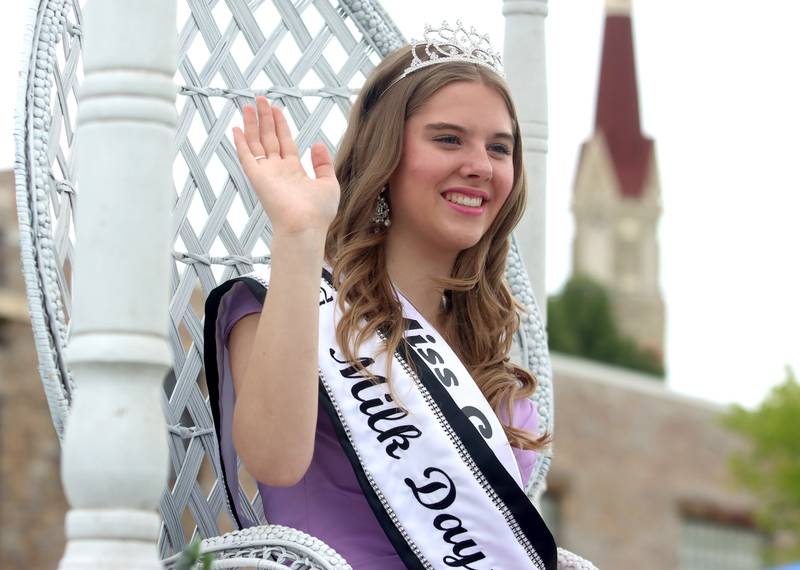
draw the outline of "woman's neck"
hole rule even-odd
[[[396,241],[387,238],[386,247],[386,262],[388,274],[393,283],[431,325],[441,332],[442,318],[442,289],[437,279],[450,277],[456,255],[439,253],[428,247],[410,247],[406,242],[401,249]]]

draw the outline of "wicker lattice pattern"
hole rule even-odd
[[[175,217],[177,230],[170,319],[176,378],[174,389],[168,391],[167,422],[184,433],[172,436],[171,449],[175,476],[193,484],[175,486],[164,496],[165,534],[161,553],[166,555],[183,545],[178,516],[188,508],[202,537],[219,535],[218,516],[225,506],[222,486],[212,483],[209,494],[202,484],[201,463],[208,459],[211,480],[217,480],[219,462],[204,385],[197,381],[202,365],[202,322],[192,298],[203,297],[219,282],[252,269],[252,264],[267,254],[272,229],[239,166],[229,134],[231,124],[240,122],[240,108],[259,94],[265,94],[286,111],[302,155],[315,140],[322,140],[333,152],[341,136],[354,94],[380,57],[368,36],[347,19],[344,7],[329,0],[253,2],[234,0],[217,3],[193,0],[184,5],[190,9],[179,34],[178,82],[180,86],[176,168],[176,193]],[[261,501],[254,496],[241,503],[254,505],[249,518],[265,522]]]
[[[230,526],[224,491],[219,483],[219,458],[202,370],[202,299],[218,283],[248,271],[267,256],[272,229],[238,164],[229,129],[240,122],[240,108],[262,93],[284,109],[307,167],[309,145],[320,139],[334,152],[343,132],[353,96],[380,57],[403,43],[402,36],[377,2],[370,0],[179,0],[178,126],[175,164],[174,245],[169,323],[174,370],[165,383],[164,407],[169,433],[172,473],[160,505],[164,521],[160,543],[163,558],[183,549],[194,534],[184,529],[190,519],[200,537],[214,537]],[[82,76],[82,29],[84,0],[41,0],[32,10],[18,107],[16,172],[22,258],[42,378],[56,429],[61,437],[74,386],[64,355],[70,318],[70,284],[74,250],[74,207],[80,192],[74,167],[77,103]],[[508,278],[514,292],[531,312],[516,339],[523,363],[538,375],[541,387],[536,396],[542,430],[552,431],[552,405],[549,360],[544,332],[524,268],[515,247],[510,254]],[[541,492],[550,459],[543,456],[531,479],[531,495]],[[254,506],[250,518],[266,523],[258,496],[249,496],[241,504]]]

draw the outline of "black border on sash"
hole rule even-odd
[[[538,511],[524,492],[501,463],[469,418],[464,414],[432,371],[427,363],[404,338],[398,350],[400,356],[408,355],[422,383],[428,390],[447,420],[463,443],[465,448],[499,497],[509,509],[521,529],[543,561],[547,570],[557,570],[557,548],[553,537]]]
[[[211,291],[205,303],[204,344],[204,363],[206,370],[206,378],[220,459],[221,471],[224,487],[231,513],[239,529],[243,528],[240,515],[236,508],[231,489],[227,480],[224,459],[222,452],[221,418],[216,338],[216,326],[221,300],[236,283],[243,282],[257,300],[263,305],[267,291],[263,284],[252,278],[244,276],[225,282]],[[320,379],[319,384],[319,401],[331,421],[340,444],[352,468],[365,497],[379,524],[405,566],[412,570],[423,570],[424,566],[413,552],[384,509],[380,500],[369,482],[326,389]],[[332,277],[325,269],[323,276],[330,286]]]

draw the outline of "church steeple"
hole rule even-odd
[[[582,145],[575,183],[573,209],[575,220],[575,235],[573,255],[573,274],[590,276],[608,290],[619,329],[641,346],[662,357],[664,350],[664,307],[659,284],[659,254],[657,227],[661,211],[660,188],[654,141],[642,133],[630,0],[606,0],[606,16],[599,81],[594,134]]]
[[[642,194],[648,162],[652,148],[652,140],[641,134],[640,112],[631,15],[631,0],[607,0],[605,28],[595,123],[596,130],[604,134],[619,181],[621,194],[630,197],[638,197]]]

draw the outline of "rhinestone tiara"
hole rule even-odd
[[[454,28],[445,21],[437,29],[427,24],[424,29],[424,40],[419,42],[414,39],[410,40],[412,57],[411,64],[404,70],[403,74],[393,80],[390,87],[408,75],[418,70],[436,64],[457,61],[472,63],[480,65],[490,69],[500,76],[505,78],[500,54],[493,49],[487,34],[479,34],[472,26],[468,31],[463,25],[461,20],[457,20]],[[424,59],[420,57],[423,53],[426,57]]]

